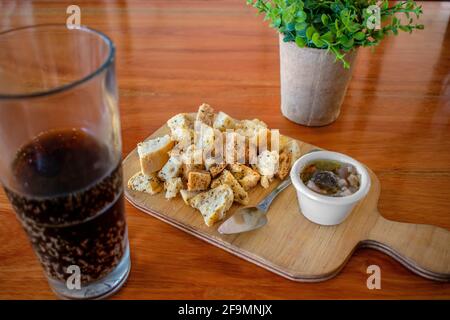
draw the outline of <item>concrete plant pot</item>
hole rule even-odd
[[[307,48],[300,48],[293,42],[283,42],[281,35],[280,37],[280,65],[281,87],[281,110],[283,115],[290,120],[299,124],[310,126],[323,126],[334,122],[340,114],[340,109],[349,83],[352,75],[353,66],[357,51],[347,54],[345,58],[351,65],[350,69],[345,69],[340,61],[335,62],[335,56],[323,49]]]

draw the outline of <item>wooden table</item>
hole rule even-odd
[[[382,190],[379,206],[381,211],[387,218],[400,221],[433,224],[450,230],[450,4],[442,2],[423,3],[425,30],[411,35],[405,34],[387,40],[372,54],[369,49],[362,49],[357,60],[354,76],[345,99],[341,116],[334,124],[320,128],[309,128],[297,125],[282,117],[279,108],[279,68],[277,35],[243,0],[225,1],[78,1],[82,15],[82,23],[107,33],[117,45],[117,73],[119,82],[124,156],[131,151],[137,143],[163,124],[169,116],[179,112],[194,111],[200,103],[207,102],[237,118],[258,117],[283,133],[325,148],[349,154],[368,165],[381,178]],[[132,254],[132,271],[126,286],[113,298],[118,299],[226,299],[383,298],[450,298],[450,284],[433,282],[415,275],[387,256],[370,249],[359,249],[336,278],[320,283],[295,283],[280,277],[199,240],[139,211],[127,203],[128,223]],[[0,197],[0,299],[55,299],[48,286],[36,258],[2,191]],[[1,1],[0,6],[0,30],[38,23],[65,23],[67,2],[45,1]],[[382,274],[382,290],[367,290],[367,267],[373,264],[380,266]]]

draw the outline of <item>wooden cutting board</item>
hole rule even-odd
[[[206,226],[199,211],[187,206],[180,197],[170,200],[165,199],[163,193],[154,196],[129,190],[126,186],[128,179],[141,169],[136,148],[126,158],[123,163],[125,190],[125,195],[129,202],[139,209],[180,229],[251,262],[291,280],[314,282],[326,280],[335,276],[358,247],[370,247],[381,251],[389,255],[417,274],[430,279],[442,281],[450,281],[450,232],[442,228],[429,225],[401,223],[387,220],[381,216],[377,208],[377,204],[380,192],[380,183],[374,173],[369,169],[372,182],[372,187],[365,199],[358,204],[345,222],[337,226],[320,226],[309,221],[300,212],[294,187],[290,186],[275,199],[268,213],[269,224],[257,230],[237,235],[222,235],[216,231],[220,222],[211,227]],[[250,191],[250,205],[256,204],[278,184],[278,179],[267,190],[259,186]],[[169,133],[169,129],[165,126],[155,132],[149,139]],[[315,146],[298,141],[303,155]],[[227,217],[231,216],[239,206],[234,204],[228,212]]]

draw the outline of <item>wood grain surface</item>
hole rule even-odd
[[[336,123],[323,128],[306,128],[290,122],[280,114],[278,43],[276,32],[268,27],[243,0],[222,1],[78,1],[82,14],[81,23],[108,33],[117,46],[117,73],[119,86],[124,156],[134,149],[136,144],[162,125],[170,114],[195,110],[201,102],[206,102],[239,118],[258,117],[284,134],[326,149],[346,153],[369,166],[381,181],[379,209],[388,220],[430,224],[450,229],[450,4],[443,2],[425,2],[422,22],[427,26],[424,31],[388,39],[372,53],[370,49],[361,49],[356,63],[354,76],[344,101],[342,113]],[[132,271],[127,284],[113,299],[134,299],[245,298],[249,299],[380,298],[402,299],[407,298],[450,299],[450,285],[424,279],[408,271],[399,263],[383,254],[370,249],[358,249],[338,276],[323,283],[297,283],[282,278],[193,237],[141,212],[127,204],[130,244],[132,252]],[[0,299],[54,299],[35,256],[4,194],[0,191]],[[68,1],[0,1],[0,30],[38,23],[65,23]],[[366,268],[371,265],[381,266],[382,290],[368,290]]]

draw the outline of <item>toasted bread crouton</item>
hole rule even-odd
[[[293,139],[291,138],[290,138],[284,135],[280,134],[279,137],[279,147],[282,152],[289,142]]]
[[[167,121],[167,124],[171,131],[177,129],[177,128],[188,129],[193,129],[193,125],[194,125],[191,119],[190,118],[189,114],[185,113],[181,113],[174,116]]]
[[[269,188],[271,182],[273,178],[273,176],[261,176],[260,182],[262,187],[266,189]]]
[[[258,172],[247,166],[242,164],[231,164],[227,166],[229,170],[235,177],[244,189],[245,190],[247,191],[251,189],[257,185],[259,181],[261,176]]]
[[[267,128],[267,124],[266,124],[262,121],[258,119],[254,119],[252,120],[243,120],[239,121],[236,125],[236,129],[239,133],[249,137],[255,135],[259,129],[265,129]]]
[[[219,129],[220,131],[224,131],[227,129],[234,129],[236,125],[236,121],[224,112],[220,111],[217,115],[213,124],[214,129]]]
[[[247,137],[236,132],[223,132],[223,151],[222,155],[225,162],[230,163],[240,163],[244,164],[249,160],[248,153],[249,140]]]
[[[259,173],[263,176],[268,176],[270,177],[274,175],[278,171],[279,161],[279,156],[278,152],[265,150],[261,153],[258,156],[256,167]]]
[[[220,174],[226,167],[228,165],[225,163],[221,163],[223,164],[215,164],[209,168],[209,171],[212,177],[214,178]]]
[[[284,180],[289,174],[291,166],[291,164],[292,154],[288,152],[285,151],[280,154],[279,159],[279,166],[276,175],[280,180]]]
[[[194,130],[192,129],[188,129],[179,127],[172,130],[170,135],[172,140],[181,143],[186,146],[188,146],[192,144],[194,140]]]
[[[156,174],[152,174],[148,176],[143,174],[142,172],[138,172],[130,178],[127,185],[130,190],[148,193],[152,195],[156,194],[162,191],[162,185],[161,181],[157,178]]]
[[[198,148],[193,144],[189,146],[182,152],[181,157],[181,161],[186,164],[199,164],[197,165],[203,164],[203,150]]]
[[[189,174],[192,172],[201,172],[205,170],[205,168],[203,164],[188,164],[184,163],[182,166],[182,177],[187,181],[189,178]]]
[[[155,172],[160,170],[168,160],[169,156],[168,152],[173,148],[174,144],[169,135],[164,136],[153,139],[143,142],[139,143],[137,147],[141,166],[141,171],[146,175],[150,175]]]
[[[203,154],[201,149],[196,148],[195,145],[191,145],[181,154],[182,168],[182,172],[185,179],[187,180],[191,171],[195,171],[204,170],[203,158]]]
[[[300,148],[298,144],[295,140],[290,140],[285,144],[281,150],[283,152],[287,152],[291,154],[291,161],[290,165],[292,168],[293,163],[301,156],[301,152]]]
[[[226,163],[223,162],[223,159],[217,159],[214,157],[210,157],[206,159],[205,160],[205,164],[206,170],[208,170],[211,174],[212,178],[214,178],[220,174],[226,166]]]
[[[167,162],[159,172],[157,177],[164,181],[167,181],[180,175],[182,168],[182,162],[180,158],[179,157],[171,156]]]
[[[261,174],[261,178],[260,183],[264,188],[268,188],[269,185],[272,179],[278,170],[279,162],[279,156],[278,152],[266,150],[258,155],[258,161],[256,165],[257,170]]]
[[[211,181],[211,176],[209,172],[207,171],[201,170],[203,171],[193,171],[189,172],[188,176],[187,189],[189,191],[202,191],[208,189],[209,185]]]
[[[185,203],[185,204],[190,205],[190,199],[191,199],[200,193],[202,191],[189,191],[185,189],[181,189],[180,192],[182,198]]]
[[[220,131],[202,123],[198,122],[197,121],[194,136],[194,142],[197,149],[208,150],[212,150],[215,146],[216,137],[217,137],[221,138],[222,134]]]
[[[222,184],[217,187],[210,190],[206,192],[201,193],[192,198],[189,202],[192,207],[198,209],[201,213],[207,226],[212,226],[216,222],[224,218],[226,213],[232,205],[234,199],[233,192],[230,186],[225,184]]]
[[[271,131],[264,122],[257,119],[252,120],[243,120],[239,122],[236,126],[236,133],[245,136],[248,140],[247,144],[247,148],[251,148],[253,147],[256,151],[252,154],[248,155],[247,159],[256,158],[256,155],[261,152],[271,148]],[[253,162],[250,159],[249,162]]]
[[[174,198],[183,187],[183,184],[181,178],[177,177],[176,178],[172,178],[168,180],[165,181],[164,185],[165,191],[166,189],[165,198],[169,199]]]
[[[247,205],[249,201],[249,197],[248,194],[239,183],[236,179],[229,171],[225,169],[220,176],[213,181],[211,185],[212,188],[216,187],[222,184],[226,184],[230,186],[232,188],[234,196],[234,201],[244,205]]]
[[[199,108],[197,113],[196,120],[205,124],[212,127],[214,122],[214,112],[213,108],[209,105],[205,103],[203,103]]]

